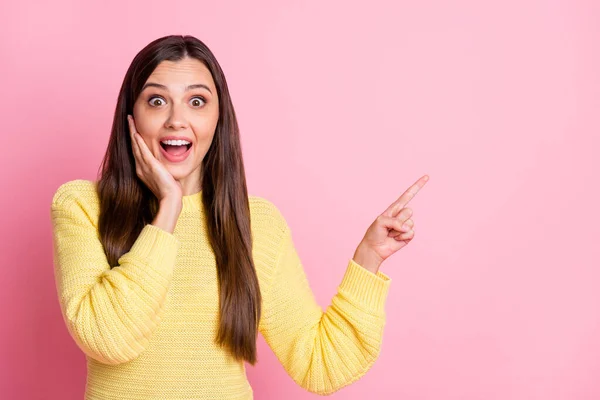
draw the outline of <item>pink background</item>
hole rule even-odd
[[[412,202],[416,235],[412,243],[385,262],[381,269],[393,278],[387,309],[388,317],[381,356],[365,377],[330,397],[338,399],[600,399],[600,233],[598,172],[600,84],[600,3],[592,1],[419,2],[377,1],[315,1],[191,2],[142,1],[87,3],[77,1],[3,2],[0,9],[2,149],[0,189],[2,270],[0,292],[0,392],[3,399],[82,399],[85,382],[85,360],[63,325],[56,296],[51,255],[50,199],[59,184],[76,178],[94,179],[106,146],[118,90],[131,59],[148,42],[166,34],[191,34],[203,40],[214,52],[226,74],[240,124],[250,194],[268,198],[280,207],[293,229],[295,242],[318,302],[326,308],[340,281],[347,263],[371,221],[419,177],[427,173],[432,178]],[[306,399],[318,397],[294,385],[261,337],[258,366],[247,371],[257,399]]]

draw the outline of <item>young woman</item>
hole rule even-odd
[[[97,181],[75,180],[64,183],[54,193],[51,210],[53,229],[55,275],[59,300],[66,327],[87,358],[86,399],[253,399],[253,392],[246,378],[244,362],[256,363],[256,337],[259,331],[291,377],[306,390],[325,395],[336,391],[363,376],[379,355],[385,319],[384,307],[391,279],[379,270],[381,263],[412,240],[415,227],[407,203],[428,180],[425,174],[372,223],[350,260],[341,283],[326,312],[316,303],[294,245],[290,228],[276,206],[265,198],[248,196],[237,122],[223,71],[207,46],[195,37],[172,35],[152,41],[133,59],[120,89],[110,139]]]

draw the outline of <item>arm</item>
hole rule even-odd
[[[82,351],[90,357],[100,362],[113,365],[129,361],[139,356],[145,349],[153,332],[159,323],[167,291],[171,281],[175,259],[180,243],[175,236],[156,226],[149,224],[145,226],[129,251],[120,257],[117,266],[110,268],[96,229],[79,198],[63,186],[57,190],[52,202],[51,212],[53,231],[53,253],[56,284],[61,311],[69,332]]]
[[[263,314],[259,328],[265,339],[287,372],[297,384],[309,391],[323,395],[328,395],[357,380],[367,372],[379,355],[385,321],[384,306],[391,279],[380,271],[375,274],[367,270],[351,259],[338,290],[326,312],[316,303],[298,255],[294,247],[291,231],[280,214],[275,210],[281,222],[282,231],[277,262],[270,277],[270,282],[263,295]]]

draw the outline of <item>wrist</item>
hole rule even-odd
[[[182,201],[182,199],[177,197],[165,197],[159,201],[159,209],[163,209],[171,211],[176,211],[181,210],[182,206],[183,206]]]
[[[170,200],[162,199],[160,203],[158,212],[154,219],[152,224],[159,227],[164,230],[170,232],[168,233],[173,233],[179,216],[181,212],[182,208],[181,200],[179,203],[174,200]]]
[[[353,257],[353,261],[362,267],[375,274],[377,273],[383,260],[375,253],[371,250],[367,249],[364,245],[359,245],[355,252]]]

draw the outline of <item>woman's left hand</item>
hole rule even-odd
[[[414,237],[414,223],[411,218],[413,214],[411,208],[404,208],[408,203],[426,183],[429,179],[429,175],[424,175],[409,188],[379,216],[375,220],[368,229],[364,237],[355,252],[353,259],[358,264],[376,274],[382,262],[393,254],[407,245]]]

